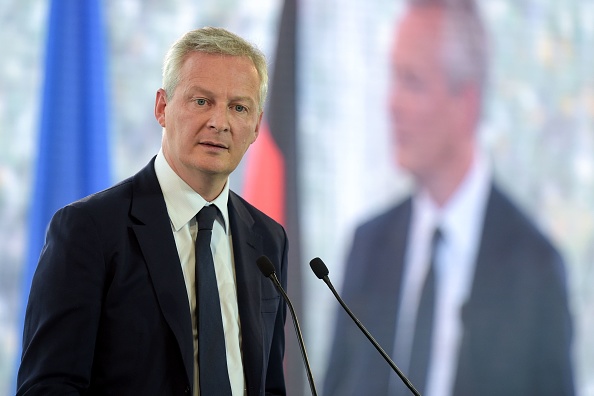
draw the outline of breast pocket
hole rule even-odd
[[[276,296],[267,298],[262,298],[261,301],[261,313],[271,313],[275,314],[277,311],[280,299],[279,295]]]

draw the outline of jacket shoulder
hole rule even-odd
[[[385,234],[386,230],[390,230],[394,229],[396,225],[400,225],[405,226],[409,223],[412,211],[412,197],[408,197],[393,206],[358,225],[355,232],[357,236],[367,235],[371,236]]]

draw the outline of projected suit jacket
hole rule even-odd
[[[572,367],[570,354],[572,326],[568,305],[564,269],[560,255],[534,226],[496,187],[492,185],[488,201],[471,294],[461,313],[463,333],[452,395],[460,396],[483,396],[572,395],[574,391]],[[345,301],[386,351],[390,354],[394,346],[403,265],[413,201],[409,198],[394,208],[358,228],[347,264],[342,294]],[[372,395],[387,396],[390,377],[400,380],[346,314],[339,311],[325,384],[324,396]],[[398,366],[398,356],[392,358]]]
[[[56,213],[50,224],[45,245],[34,277],[25,320],[23,356],[18,376],[18,395],[74,394],[97,395],[191,395],[193,384],[193,341],[190,309],[181,267],[164,200],[154,169],[154,158],[146,167],[133,177],[109,189],[67,206]],[[242,345],[243,363],[248,395],[285,394],[283,370],[285,307],[273,284],[261,274],[256,264],[257,258],[264,254],[270,258],[282,283],[286,288],[288,240],[281,226],[231,192],[228,205],[233,244]]]

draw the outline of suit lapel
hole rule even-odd
[[[262,383],[264,340],[260,312],[262,275],[256,267],[256,261],[262,250],[262,238],[253,230],[254,220],[239,199],[231,191],[229,199],[229,213],[233,244],[233,250],[236,274],[238,306],[241,326],[243,359],[248,395],[259,395]]]
[[[188,378],[189,383],[193,383],[193,372],[194,350],[190,310],[181,267],[165,203],[154,169],[154,159],[134,177],[131,216],[137,220],[132,227],[136,236],[146,263],[162,312],[178,343]]]
[[[506,250],[508,244],[501,238],[506,235],[502,226],[507,220],[506,211],[502,206],[502,194],[492,185],[485,213],[485,217],[481,239],[476,261],[475,272],[469,299],[462,307],[461,316],[463,327],[463,332],[459,355],[457,375],[454,389],[456,394],[477,394],[482,392],[475,388],[479,376],[476,371],[479,367],[476,362],[485,359],[485,352],[476,348],[483,348],[487,346],[483,340],[495,340],[497,329],[491,325],[494,320],[499,320],[493,317],[494,313],[499,311],[494,306],[505,303],[509,290],[501,289],[501,279],[510,276],[501,260],[502,252]],[[490,355],[491,363],[497,356]]]
[[[405,256],[412,212],[412,200],[408,198],[384,219],[383,232],[377,237],[383,239],[377,243],[378,248],[371,255],[368,259],[371,263],[361,267],[361,271],[369,271],[371,266],[378,266],[372,269],[374,275],[373,288],[370,292],[377,299],[373,302],[384,315],[377,314],[376,318],[369,318],[373,323],[374,319],[377,325],[376,331],[384,346],[391,352],[395,341],[396,325],[396,320],[391,320],[387,326],[385,317],[396,318],[398,314],[400,302],[400,293]]]
[[[412,215],[412,201],[409,197],[399,205],[394,212],[390,214],[386,223],[385,232],[381,237],[386,239],[376,245],[382,247],[376,252],[379,256],[376,260],[383,267],[375,269],[376,277],[375,288],[382,289],[377,293],[378,299],[374,305],[381,307],[382,313],[378,312],[375,319],[377,326],[374,330],[376,337],[389,355],[392,355],[397,365],[403,365],[399,352],[394,350],[397,330],[397,322],[394,318],[398,318],[399,312],[401,295],[399,291],[403,288],[403,269],[405,265],[405,256],[407,249],[409,232]],[[382,361],[378,359],[372,359],[377,364],[375,372],[377,376],[371,388],[374,391],[369,394],[387,394],[391,388],[391,373],[389,367]],[[372,348],[368,348],[369,353],[375,353]],[[389,322],[384,318],[392,318]],[[386,299],[385,296],[392,296]]]
[[[376,218],[369,223],[360,227],[350,254],[346,271],[348,275],[347,280],[343,287],[343,298],[353,311],[366,326],[386,352],[393,357],[397,366],[402,364],[398,351],[394,354],[395,350],[396,328],[405,253],[412,212],[412,200],[408,198],[390,211]],[[365,341],[359,339],[360,334],[356,334],[357,342],[351,346],[341,345],[350,351],[337,361],[331,363],[340,366],[349,367],[347,376],[336,380],[342,390],[357,394],[381,395],[390,393],[389,389],[393,374],[387,364],[379,356],[374,348]],[[345,323],[341,320],[340,325],[350,328],[353,323]],[[350,338],[356,330],[350,330],[346,333]],[[403,384],[401,392],[406,392]],[[375,249],[367,249],[372,245]]]

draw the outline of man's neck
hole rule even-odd
[[[471,169],[475,158],[474,150],[462,160],[457,161],[449,167],[444,167],[426,178],[419,180],[419,187],[426,190],[433,201],[438,208],[443,208],[449,201],[459,188]]]

